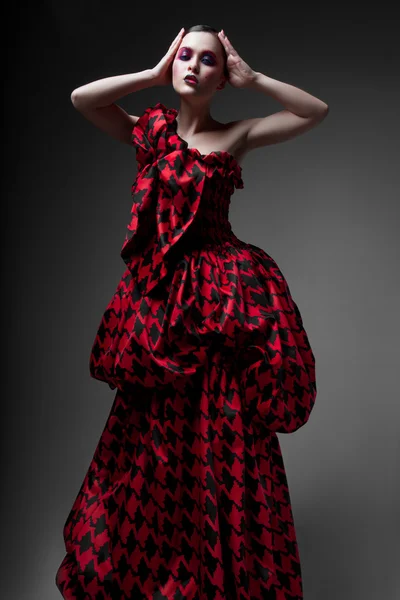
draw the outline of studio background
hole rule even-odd
[[[4,119],[2,297],[3,336],[2,469],[1,520],[3,565],[0,596],[20,600],[50,600],[60,597],[55,585],[55,573],[65,553],[61,531],[85,475],[116,393],[89,376],[89,353],[102,313],[114,292],[125,265],[119,254],[130,214],[130,187],[136,175],[135,150],[100,132],[74,109],[69,96],[73,89],[96,79],[151,68],[162,58],[180,28],[202,23],[224,29],[241,56],[253,69],[311,92],[329,105],[330,113],[322,124],[293,140],[251,151],[243,161],[244,190],[236,190],[231,200],[230,221],[237,237],[263,248],[278,262],[300,309],[316,359],[318,395],[309,423],[292,435],[278,434],[285,461],[301,559],[305,600],[394,600],[399,597],[399,415],[399,159],[398,140],[400,95],[396,23],[391,14],[350,8],[336,12],[322,5],[316,12],[302,5],[291,7],[248,2],[235,8],[228,1],[203,4],[70,1],[66,4],[53,2],[19,4],[3,24],[7,41],[3,74]],[[284,107],[261,93],[227,87],[215,97],[211,114],[219,121],[265,116]],[[158,101],[179,109],[178,98],[172,87],[149,87],[117,102],[130,113],[138,115]]]

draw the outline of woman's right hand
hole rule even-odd
[[[172,62],[183,37],[184,37],[185,33],[185,29],[183,27],[171,44],[167,52],[157,65],[151,69],[154,79],[154,84],[162,86],[172,83]]]

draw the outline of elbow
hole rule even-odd
[[[70,98],[73,105],[75,109],[80,110],[85,108],[89,108],[87,101],[86,102],[83,96],[83,95],[78,89],[74,89],[71,94]]]
[[[329,112],[329,107],[328,105],[324,103],[319,112],[319,117],[318,115],[319,120],[321,120],[325,119]]]
[[[329,107],[327,104],[323,103],[313,114],[310,118],[316,124],[318,124],[325,119],[329,112]]]
[[[325,104],[322,111],[323,117],[324,118],[328,115],[329,111],[329,106],[326,104]]]
[[[70,98],[72,103],[76,109],[79,101],[79,97],[78,93],[76,89],[74,89],[71,94]]]

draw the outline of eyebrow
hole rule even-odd
[[[204,50],[202,53],[202,54],[207,53],[211,54],[216,60],[217,58],[214,52],[210,50]],[[181,50],[192,50],[192,48],[187,46],[183,46],[182,48],[181,46]]]

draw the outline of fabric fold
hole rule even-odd
[[[136,147],[138,167],[138,173],[131,189],[132,203],[131,218],[120,254],[134,276],[139,278],[140,293],[146,297],[168,274],[168,254],[171,249],[187,232],[194,220],[202,199],[206,177],[212,178],[215,173],[235,187],[243,187],[240,166],[232,155],[227,152],[217,151],[203,156],[197,149],[189,149],[186,142],[179,137],[176,131],[176,109],[167,109],[161,102],[155,106],[147,108],[138,120],[132,131],[132,141]]]

